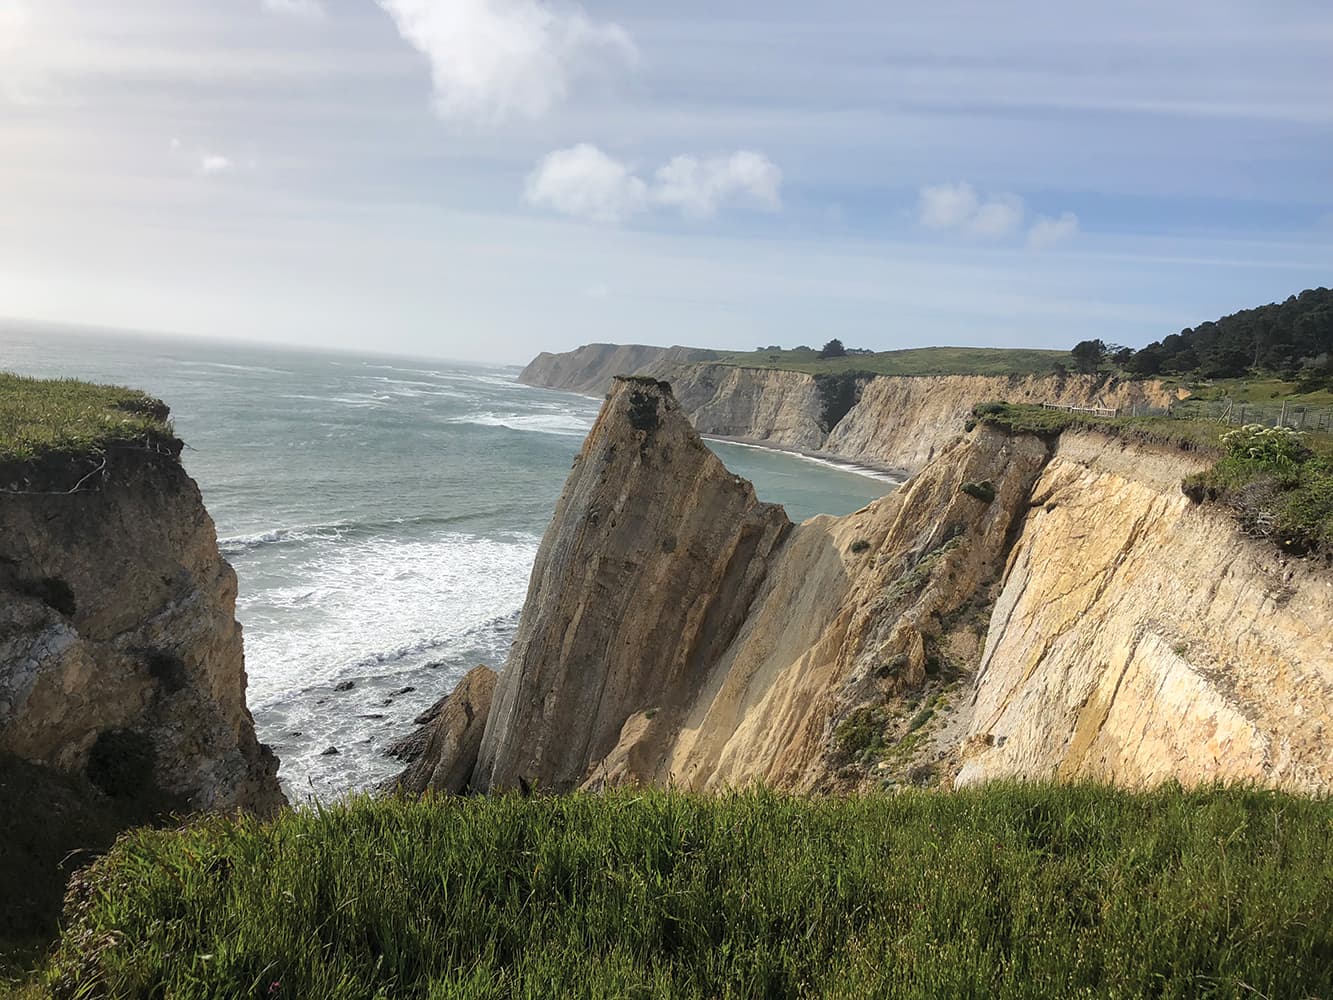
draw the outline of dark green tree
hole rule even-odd
[[[840,339],[834,338],[825,344],[818,353],[818,357],[822,359],[840,357],[845,357],[847,352],[843,344]]]
[[[1095,373],[1101,364],[1106,350],[1106,344],[1099,339],[1082,341],[1075,346],[1071,352],[1077,371],[1084,373]]]

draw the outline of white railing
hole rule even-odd
[[[1086,413],[1108,417],[1117,417],[1120,409],[1101,407],[1083,407],[1050,403],[1041,403],[1042,408],[1074,413]]]

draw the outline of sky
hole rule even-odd
[[[1333,5],[1326,0],[1110,0],[1096,5],[1045,0],[941,0],[928,4],[791,0],[620,0],[0,0],[0,316],[264,342],[513,362],[595,340],[735,348],[842,341],[876,350],[939,344],[1066,348],[1087,337],[1136,347],[1207,319],[1333,281]]]

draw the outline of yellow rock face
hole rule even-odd
[[[1241,535],[1223,513],[1195,507],[1179,493],[1179,478],[1193,469],[1179,454],[1164,456],[1087,436],[1066,435],[1034,489],[1043,502],[1029,514],[1009,564],[978,672],[972,732],[982,750],[961,768],[962,784],[1000,776],[1098,778],[1129,785],[1245,780],[1309,791],[1333,789],[1333,578],[1312,563],[1288,558]]]

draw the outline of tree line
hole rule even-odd
[[[1072,351],[1074,365],[1081,371],[1095,371],[1108,362],[1135,376],[1186,375],[1204,378],[1240,377],[1257,370],[1316,385],[1333,383],[1333,290],[1321,287],[1300,292],[1283,302],[1248,309],[1172,334],[1137,351],[1096,340],[1081,341]]]

